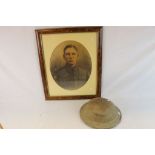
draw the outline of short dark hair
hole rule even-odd
[[[74,48],[78,53],[78,50],[76,46],[69,44],[71,45],[66,45],[64,49],[64,53],[65,55],[65,51],[69,48]]]

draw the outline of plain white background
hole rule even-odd
[[[150,25],[155,26],[154,13],[155,15],[154,6],[154,1],[152,0],[143,1],[135,0],[126,1],[122,0],[104,0],[86,1],[80,0],[76,1],[68,0],[63,1],[59,0],[56,1],[52,0],[38,0],[37,2],[32,0],[23,1],[19,0],[7,0],[1,1],[0,18],[0,24],[4,26],[8,25],[13,26],[13,25],[26,26],[33,25],[62,26],[76,26],[89,25],[120,26],[118,25],[126,26],[141,25],[146,26]],[[155,130],[1,130],[0,135],[0,151],[4,154],[29,154],[79,154],[111,154],[109,155],[117,154],[121,155],[128,154],[154,154],[154,146]],[[139,102],[139,108],[135,108],[135,115],[137,115],[142,108],[145,111],[141,116],[146,119],[145,123],[148,121],[152,121],[152,125],[154,122],[154,117],[151,117],[149,111],[154,111],[154,97],[150,98],[146,98],[141,95],[140,98],[143,103],[141,108],[141,102]],[[122,99],[120,100],[113,97],[113,99],[117,105],[120,104],[124,107],[123,117],[128,110],[128,118],[132,117],[137,118],[132,115],[133,108],[137,102],[133,102],[126,99]],[[133,118],[130,122],[126,120],[126,125],[132,124]],[[105,92],[106,96],[110,98],[111,93]],[[137,124],[140,120],[143,122],[143,118],[137,119]],[[149,116],[152,120],[148,120],[146,116]],[[128,100],[128,106],[125,104]]]
[[[54,101],[45,101],[38,57],[38,53],[35,34],[35,29],[45,27],[19,27],[4,27],[0,27],[0,79],[1,83],[0,90],[0,96],[1,100],[0,105],[0,121],[6,129],[15,128],[31,128],[35,129],[42,128],[63,128],[90,129],[81,120],[79,116],[80,107],[88,100]],[[113,27],[115,26],[107,27],[105,25],[103,35],[103,53],[102,96],[109,99],[114,102],[115,105],[119,107],[122,113],[122,122],[115,128],[155,128],[154,120],[155,116],[154,91],[155,93],[155,60],[155,27]]]

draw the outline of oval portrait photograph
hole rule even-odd
[[[70,40],[66,41],[65,41],[56,46],[56,47],[52,52],[52,54],[50,60],[50,68],[51,74],[56,83],[63,89],[74,90],[78,89],[85,85],[86,83],[89,79],[91,73],[92,65],[91,58],[87,49],[80,43],[76,41]]]

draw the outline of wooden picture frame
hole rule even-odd
[[[101,85],[102,63],[102,38],[103,28],[100,26],[92,27],[77,27],[59,28],[39,29],[35,30],[36,34],[38,49],[39,58],[45,97],[46,100],[54,100],[77,99],[89,99],[101,96]]]

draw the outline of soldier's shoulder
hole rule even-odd
[[[66,67],[62,67],[60,68],[55,72],[59,73],[62,73],[66,71],[65,68]]]
[[[57,77],[62,77],[67,74],[66,72],[66,68],[64,67],[62,67],[56,71],[55,74]]]
[[[83,74],[88,74],[88,71],[86,69],[79,67],[79,72]]]

